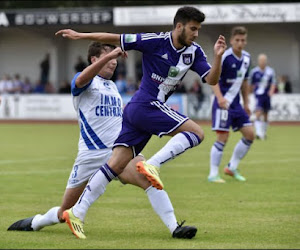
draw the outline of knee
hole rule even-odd
[[[250,132],[248,133],[245,135],[244,134],[245,139],[249,140],[250,141],[254,141],[255,137],[254,132],[254,130],[250,130],[252,131],[248,131]]]
[[[205,138],[203,129],[200,127],[196,130],[198,131],[194,131],[194,132],[199,138],[201,142],[205,139],[203,138]]]

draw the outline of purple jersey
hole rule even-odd
[[[256,96],[268,96],[268,93],[272,84],[275,84],[275,73],[273,69],[271,67],[267,66],[263,71],[257,66],[251,70],[250,75],[250,83],[252,86],[253,84],[255,88],[254,91]]]
[[[242,51],[242,57],[238,58],[233,52],[232,48],[228,48],[224,53],[222,57],[222,71],[219,82],[220,90],[224,97],[229,103],[231,107],[238,106],[240,101],[239,95],[240,91],[243,81],[248,78],[250,63],[250,54],[245,51]]]
[[[123,50],[137,50],[143,52],[143,75],[140,87],[131,100],[131,102],[149,102],[154,100],[158,100],[162,102],[166,101],[170,95],[174,92],[189,69],[194,71],[199,74],[203,82],[205,82],[204,78],[209,72],[211,67],[207,61],[206,56],[202,49],[198,44],[194,43],[190,46],[177,50],[174,46],[172,40],[172,32],[160,33],[123,34],[121,36],[121,46]]]

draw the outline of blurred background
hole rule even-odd
[[[231,28],[236,25],[244,25],[248,30],[248,43],[246,49],[252,56],[252,67],[257,65],[256,59],[258,54],[266,53],[269,60],[269,66],[274,67],[277,77],[277,90],[272,102],[273,109],[270,114],[270,121],[300,121],[300,2],[292,1],[287,2],[277,1],[128,1],[0,1],[0,92],[2,103],[0,110],[0,119],[36,119],[75,120],[77,115],[73,109],[70,92],[70,83],[76,72],[81,71],[87,66],[86,53],[90,41],[81,40],[77,41],[71,41],[54,35],[59,29],[70,28],[82,32],[136,33],[143,32],[164,32],[172,30],[172,21],[177,9],[184,5],[191,5],[197,7],[206,14],[206,18],[196,42],[200,44],[207,55],[208,61],[212,62],[213,46],[219,34],[225,35],[229,47],[229,36]],[[194,72],[189,71],[176,94],[169,99],[168,103],[175,109],[195,119],[204,120],[209,120],[212,95],[212,91],[208,85],[202,84],[200,79]],[[142,76],[141,55],[138,51],[130,51],[128,59],[124,60],[119,60],[117,69],[113,77],[126,104],[133,94],[137,90]],[[251,97],[251,105],[254,109],[254,98]]]

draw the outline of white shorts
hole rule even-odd
[[[112,153],[111,147],[110,149],[92,150],[82,151],[78,152],[78,154],[73,166],[73,168],[70,174],[66,188],[75,188],[80,186],[84,183],[87,182],[94,172],[98,169],[108,161]]]

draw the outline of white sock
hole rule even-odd
[[[111,168],[106,164],[105,165],[99,168],[90,178],[88,183],[81,196],[77,202],[73,207],[72,210],[75,216],[79,218],[82,222],[83,221],[90,206],[104,193],[109,182],[117,176]]]
[[[155,211],[159,216],[165,225],[167,226],[171,233],[177,228],[178,224],[175,216],[173,207],[168,195],[164,190],[159,190],[151,186],[145,190],[148,196],[150,202],[152,206]]]
[[[236,170],[240,161],[247,153],[248,152],[253,141],[248,140],[244,138],[242,138],[236,145],[229,163],[229,169],[233,171],[234,170]]]
[[[32,221],[32,225],[31,225],[34,231],[37,231],[41,229],[46,226],[50,226],[51,225],[60,223],[59,219],[58,218],[58,211],[60,207],[54,207],[49,210],[43,215],[39,214],[34,217]]]
[[[255,120],[254,125],[255,125],[256,135],[261,138],[263,137],[263,122],[259,120]]]
[[[262,125],[263,137],[267,136],[266,135],[268,124],[268,122],[262,122]]]
[[[224,143],[217,141],[216,141],[212,147],[211,149],[210,156],[210,171],[209,178],[215,177],[218,176],[219,172],[219,167],[223,154],[223,149],[225,145]]]
[[[172,137],[164,147],[148,160],[146,162],[150,164],[159,167],[164,163],[171,159],[173,159],[178,155],[179,155],[188,149],[196,146],[200,144],[201,142],[200,138],[194,133],[190,132],[181,132]]]

